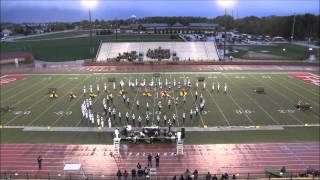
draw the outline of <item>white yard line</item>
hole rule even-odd
[[[65,99],[63,98],[69,94],[67,92],[66,94],[60,97],[60,99],[59,99],[46,108],[45,110],[32,120],[28,125],[30,125],[30,126],[36,121],[44,114],[48,112],[51,108],[57,104],[63,99]],[[67,84],[65,83],[71,83],[67,81],[66,80],[63,86]],[[71,88],[72,91],[75,87],[72,87],[74,88]]]
[[[138,87],[136,87],[136,91],[137,91],[135,96],[131,104],[132,104],[132,108],[131,106],[129,115],[130,116],[132,112],[135,105],[135,103],[137,99],[139,92],[139,91]],[[143,80],[145,74],[142,74],[142,78],[141,76],[142,80]],[[140,81],[139,83],[139,78],[138,80],[138,84],[139,86]]]
[[[249,97],[251,96],[247,94],[249,93],[247,93],[240,88],[239,88],[250,100],[254,103],[266,114],[267,114],[268,117],[274,122],[279,125],[280,123],[271,116],[261,105],[256,102],[256,100],[255,100],[251,97]],[[232,82],[227,76],[223,76],[230,81],[231,82]]]
[[[276,82],[278,81],[273,81],[271,78],[272,81],[283,87],[288,90],[301,97],[302,97],[310,102],[313,102],[314,104],[319,106],[318,102],[319,103],[320,102],[313,101],[310,99],[300,94],[296,91],[291,88],[289,88],[280,83]]]
[[[174,101],[173,99],[176,114],[177,120],[177,124],[179,128],[179,116],[177,108],[175,101],[176,101],[174,94],[174,90],[175,88],[172,84],[172,93],[173,97]],[[171,84],[173,82],[171,74],[170,73],[170,78]]]
[[[282,79],[286,82],[288,82],[288,83],[304,90],[314,95],[319,96],[320,96],[319,92],[318,94],[314,92],[309,90],[309,89],[302,86],[300,86],[292,82],[285,78],[283,78],[279,77]],[[299,81],[301,81],[306,85],[311,85],[304,82],[300,79],[292,78]]]
[[[77,99],[70,105],[68,107],[66,110],[63,110],[66,112],[72,107],[81,99],[83,98],[80,98],[80,94]],[[91,75],[89,76],[83,80],[82,79],[81,85],[75,86],[77,87],[79,86],[81,90],[81,87],[84,83],[85,81],[92,77],[92,75]],[[64,117],[65,116],[60,116],[50,125],[53,126],[60,120],[60,119]],[[79,109],[82,107],[78,107]],[[76,87],[72,88],[75,89],[75,88]]]
[[[298,103],[296,102],[295,102],[290,98],[289,98],[282,93],[280,92],[282,91],[277,91],[279,94],[290,102],[292,102],[292,104]],[[313,116],[317,119],[320,117],[314,114],[310,114]],[[271,81],[275,82],[277,81],[274,81],[271,79],[270,78]],[[278,84],[278,83],[277,82],[277,84]]]
[[[242,110],[244,108],[241,108],[241,107],[232,96],[230,93],[226,96],[230,96],[229,97],[234,103],[238,108]],[[245,116],[249,121],[252,125],[255,125],[254,121],[248,116],[249,115],[245,113],[244,116],[245,114]],[[209,90],[206,89],[207,93],[211,96],[212,99],[214,99],[209,91]],[[230,124],[229,125],[230,127]]]
[[[22,90],[17,93],[12,93],[13,95],[8,97],[3,101],[0,103],[4,103],[9,102],[9,99],[11,99],[15,97],[16,97],[22,93],[23,93],[29,90],[42,83],[42,81],[37,81],[39,82],[35,83],[28,87],[27,88],[23,88]],[[27,98],[31,95],[36,94],[34,93],[39,92],[37,91],[35,92],[34,92],[28,96],[27,96],[24,98],[23,99]],[[40,87],[39,89],[41,89]]]
[[[272,103],[282,109],[284,109],[284,107],[283,107],[273,100],[273,98],[269,98],[270,101],[272,101]],[[290,113],[288,114],[294,119],[302,124],[305,124],[300,120],[298,119]],[[275,89],[271,86],[268,86],[268,88],[274,89],[272,90],[281,95],[281,93],[279,93],[279,91]],[[257,78],[253,76],[252,77],[258,81],[263,82]]]
[[[42,101],[44,100],[42,99],[46,99],[49,97],[45,96],[40,99],[35,102],[37,103],[33,103],[30,107],[29,105],[28,107],[24,109],[24,111],[28,111],[29,110],[33,107],[38,104]],[[8,125],[19,117],[21,116],[16,116],[10,120],[5,124]],[[43,88],[47,88],[49,86],[46,86],[42,88],[37,91],[35,92],[37,92],[43,89]],[[13,106],[17,104],[19,104],[24,101],[23,99],[23,101],[19,101],[15,104]],[[53,84],[54,81],[49,84],[49,85]],[[61,87],[60,85],[60,88],[64,86],[65,82]],[[61,79],[56,79],[59,80]],[[34,92],[33,94],[35,94]]]
[[[192,96],[192,101],[193,101],[195,106],[198,106],[195,101],[195,98],[193,94],[192,89],[189,90]],[[203,120],[201,113],[199,111],[199,116],[202,123],[202,127],[204,127],[206,125]],[[186,77],[185,74],[183,74],[184,78]]]

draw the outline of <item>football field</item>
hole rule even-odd
[[[82,127],[98,127],[97,123],[92,123],[82,116],[81,105],[85,99],[89,99],[88,94],[83,95],[83,89],[85,85],[88,93],[90,85],[98,97],[92,98],[92,112],[95,117],[98,112],[106,121],[109,117],[103,110],[102,100],[109,94],[113,94],[113,102],[107,106],[116,109],[116,118],[111,117],[113,127],[123,127],[127,122],[124,114],[129,113],[129,124],[133,125],[131,115],[135,113],[136,121],[134,126],[138,126],[137,119],[141,117],[143,126],[147,126],[146,117],[147,113],[150,120],[148,125],[157,124],[157,116],[161,117],[159,125],[165,127],[169,126],[164,121],[164,115],[173,122],[172,116],[176,114],[176,122],[173,127],[219,127],[242,126],[291,125],[319,125],[319,87],[307,80],[299,79],[297,73],[289,72],[198,72],[173,73],[167,72],[165,73],[100,73],[58,74],[26,74],[12,82],[1,86],[1,126]],[[311,104],[311,110],[298,110],[295,106],[299,101]],[[196,116],[196,107],[200,106],[201,95],[205,102],[204,110]],[[51,99],[48,94],[50,88],[56,88],[58,97]],[[120,89],[129,99],[129,107],[120,94]],[[255,92],[256,87],[263,87],[265,92],[260,94]],[[185,87],[184,83],[190,79],[191,87]],[[129,81],[134,84],[136,80],[138,86],[129,87]],[[78,97],[70,99],[71,91]],[[125,82],[121,90],[119,85],[120,81]],[[122,121],[117,117],[120,111],[122,115]],[[151,96],[143,96],[143,92],[148,92]],[[313,77],[320,78],[309,73],[303,73]],[[95,89],[99,83],[100,93]],[[181,94],[183,90],[186,94],[185,99]],[[161,101],[162,107],[159,112],[159,101]],[[106,83],[108,93],[103,90]],[[184,112],[186,116],[184,123],[182,116]],[[12,79],[12,75],[8,75],[6,79]],[[150,82],[154,82],[153,86],[147,86]],[[198,78],[204,78],[204,81],[198,81]],[[139,101],[139,110],[135,104]],[[168,101],[171,101],[171,107],[168,106]],[[215,89],[211,90],[213,82]],[[221,88],[218,93],[218,83]],[[148,102],[149,110],[145,107]],[[226,94],[223,90],[227,86]],[[192,119],[189,115],[192,110]],[[162,96],[165,92],[168,96]],[[0,81],[4,81],[4,76]],[[168,87],[171,82],[171,88]],[[141,85],[145,82],[145,86]]]

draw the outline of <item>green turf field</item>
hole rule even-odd
[[[118,34],[117,39],[115,35],[93,36],[92,42],[92,46],[96,48],[94,53],[90,53],[90,37],[80,37],[74,38],[71,36],[77,35],[69,33],[57,33],[59,34],[46,35],[50,38],[58,38],[56,39],[46,40],[42,39],[44,36],[34,37],[29,40],[21,40],[13,42],[1,42],[1,52],[19,51],[23,51],[32,52],[35,59],[39,60],[48,61],[66,61],[92,58],[95,57],[101,41],[108,42],[146,42],[151,41],[155,42],[164,41],[172,41],[170,35],[144,35],[122,34]],[[181,41],[181,39],[174,39],[174,41]],[[61,37],[70,37],[64,39]],[[84,32],[80,31],[79,33],[81,34]]]
[[[236,47],[234,47],[235,50],[236,48],[238,52],[234,52],[227,54],[234,57],[239,58],[250,59],[246,54],[250,51],[252,52],[275,56],[266,58],[271,60],[274,59],[279,59],[278,56],[282,59],[289,60],[303,60],[308,58],[308,56],[307,51],[308,51],[307,47],[286,43],[277,43],[279,44],[269,45],[270,46],[264,45],[252,45],[244,46],[244,48],[239,49]],[[318,56],[320,51],[318,48],[318,50],[314,50],[314,54]],[[260,56],[256,54],[256,57],[252,57],[251,59],[260,59],[261,54]],[[285,51],[282,50],[285,49]]]
[[[196,127],[232,126],[294,125],[319,124],[319,88],[305,83],[300,80],[289,78],[287,73],[255,72],[225,72],[223,73],[160,73],[160,79],[163,83],[163,90],[168,90],[170,97],[159,98],[161,89],[157,86],[150,89],[151,97],[142,96],[144,88],[128,88],[128,80],[141,82],[145,79],[147,83],[154,77],[152,73],[141,73],[123,74],[119,73],[109,74],[98,73],[76,74],[30,74],[28,78],[20,80],[1,89],[1,107],[10,106],[12,111],[1,111],[1,125],[14,126],[46,126],[58,127],[62,126],[73,127],[88,127],[96,126],[82,119],[80,106],[84,99],[82,95],[84,84],[88,88],[90,84],[95,89],[97,83],[102,91],[105,81],[114,97],[114,106],[117,110],[122,112],[122,122],[113,119],[113,126],[122,126],[126,123],[124,116],[126,112],[132,113],[143,118],[142,123],[145,124],[146,102],[150,104],[150,121],[156,122],[156,114],[158,114],[157,102],[161,100],[163,107],[161,111],[161,118],[160,125],[164,126],[162,117],[165,113],[172,121],[172,114],[178,114],[176,126]],[[178,80],[183,84],[184,78],[192,80],[192,87],[188,92],[185,105],[179,96],[180,90],[176,87],[169,89],[165,87],[165,78],[169,81]],[[205,100],[205,111],[200,115],[189,118],[190,109],[195,110],[195,105],[199,105],[199,99],[195,100],[196,90],[199,98],[202,93]],[[103,114],[102,100],[107,94],[102,92],[93,101],[93,112]],[[125,89],[130,100],[130,106],[126,105],[118,94],[119,90],[119,82],[122,78],[125,83]],[[299,100],[310,103],[313,108],[309,111],[299,111],[294,106]],[[48,99],[48,88],[57,88],[59,96],[57,99]],[[203,89],[203,83],[199,82],[199,88],[194,87],[199,76],[205,77],[207,87]],[[266,94],[255,94],[254,89],[258,86],[264,86]],[[175,99],[179,97],[177,106],[173,102],[170,110],[167,105],[168,99]],[[71,91],[78,95],[76,99],[70,101],[69,95]],[[112,82],[108,82],[108,78],[114,78],[117,82],[115,91]],[[184,126],[181,118],[184,111],[186,115],[186,120]],[[135,103],[139,99],[141,109],[137,110]],[[211,93],[211,87],[213,80],[215,84],[215,91]],[[223,89],[225,82],[228,88],[226,95]],[[220,93],[217,92],[217,82],[220,82]]]

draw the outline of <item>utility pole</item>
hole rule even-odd
[[[294,14],[293,19],[292,29],[291,34],[291,38],[290,36],[291,42],[293,42],[294,36],[295,22],[296,14]]]
[[[90,45],[89,51],[90,49],[90,54],[93,54],[94,52],[92,42],[92,25],[91,14],[91,10],[89,7],[89,20],[90,34],[90,42],[89,47]]]
[[[227,13],[227,9],[225,8],[224,23],[224,27],[225,25],[224,30],[224,48],[223,52],[224,52],[223,56],[223,60],[225,60],[226,46],[226,37],[227,39],[226,34],[227,18],[226,20],[227,16],[226,17]]]

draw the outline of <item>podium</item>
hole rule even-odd
[[[80,179],[86,179],[86,176],[81,164],[79,163],[64,163],[64,169],[63,167],[64,175],[65,177],[67,173],[76,173],[76,174],[80,173],[80,177],[81,175]],[[69,175],[70,177],[70,174]]]

